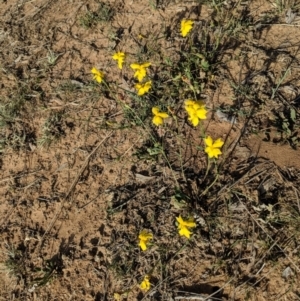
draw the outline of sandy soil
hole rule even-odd
[[[171,130],[163,129],[157,132],[157,138],[167,151],[168,161],[160,154],[153,156],[148,152],[150,137],[148,130],[135,124],[125,127],[123,107],[109,96],[92,87],[90,69],[94,66],[104,71],[108,81],[118,81],[123,89],[134,91],[129,68],[119,71],[111,57],[113,52],[120,49],[128,54],[130,62],[134,62],[143,45],[147,45],[153,59],[151,74],[155,75],[165,55],[176,57],[176,48],[183,41],[178,32],[181,18],[191,18],[201,25],[211,17],[211,9],[192,1],[164,1],[156,8],[147,0],[105,1],[115,10],[111,21],[98,21],[89,28],[82,25],[87,12],[96,12],[99,6],[98,1],[46,0],[30,1],[3,1],[0,5],[0,55],[1,101],[5,105],[19,93],[26,95],[22,110],[14,121],[1,129],[1,139],[27,137],[4,147],[1,154],[0,201],[0,300],[188,300],[193,294],[206,297],[214,293],[215,300],[299,300],[299,214],[300,154],[274,126],[276,112],[284,111],[288,104],[300,112],[295,101],[299,92],[299,26],[284,26],[281,19],[273,25],[264,26],[262,19],[274,8],[265,1],[249,1],[249,14],[258,25],[238,41],[233,38],[221,55],[223,63],[203,95],[210,113],[203,126],[207,133],[226,142],[220,164],[218,180],[209,194],[206,189],[213,180],[205,176],[206,156],[199,148],[203,143],[198,131],[180,119],[182,131],[175,140]],[[178,236],[174,217],[194,212],[198,220],[193,239],[189,241]],[[143,228],[150,229],[154,236],[153,245],[146,254],[138,248],[138,234]],[[49,131],[55,140],[49,147],[37,143],[42,139],[49,116],[56,119]],[[233,124],[216,114],[219,107],[234,109],[237,118]],[[139,285],[145,274],[151,274],[152,289],[147,293],[141,292]],[[248,84],[255,93],[243,97],[243,91],[232,88],[234,83]],[[282,100],[269,96],[279,81]],[[121,91],[119,97],[128,105],[136,105]],[[180,187],[182,203],[176,204],[176,191]],[[291,271],[288,277],[281,276],[288,266]],[[55,62],[49,63],[50,54],[55,54]],[[169,33],[170,39],[157,39]]]

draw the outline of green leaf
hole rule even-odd
[[[201,66],[204,71],[208,71],[210,66],[208,62],[209,61],[207,61],[203,59],[201,62]]]
[[[297,121],[296,120],[296,112],[292,107],[290,110],[290,117],[293,122]]]
[[[203,54],[197,53],[195,54],[193,54],[201,59],[205,59],[205,56]]]

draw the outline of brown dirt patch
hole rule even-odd
[[[177,1],[114,1],[53,1],[3,1],[0,5],[0,58],[1,98],[0,115],[1,137],[0,220],[0,300],[115,300],[117,292],[122,300],[186,300],[195,295],[203,300],[210,295],[219,300],[297,300],[299,276],[299,213],[300,155],[297,145],[299,141],[299,25],[283,24],[283,14],[264,1],[250,1],[240,6],[226,0],[220,7],[223,15],[206,4]],[[127,67],[119,71],[110,56],[119,49],[127,53],[129,63],[150,60],[152,65],[148,72],[156,85],[153,98],[142,99],[136,98],[131,69]],[[208,72],[193,65],[191,78],[187,78],[188,60],[181,57],[189,47],[178,31],[181,18],[190,18],[196,21],[191,41],[195,41],[201,55],[207,55],[210,65]],[[201,128],[192,128],[186,120],[182,97],[189,95],[189,82],[194,88],[193,94],[205,100],[209,113]],[[219,161],[208,166],[203,141],[203,133],[226,141]],[[179,237],[175,222],[177,215],[196,217],[197,225],[190,240]],[[161,130],[152,126],[150,108],[158,103],[174,115]],[[109,88],[91,81],[90,69],[94,66],[105,71],[107,83],[115,81],[119,84]],[[150,229],[154,237],[152,246],[145,253],[138,248],[138,233],[144,229]],[[138,286],[146,274],[150,274],[152,287],[148,293],[142,292]],[[171,94],[177,84],[180,88],[176,95]],[[193,77],[196,69],[196,83]]]

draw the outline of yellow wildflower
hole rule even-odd
[[[117,293],[117,292],[113,294],[114,300],[117,301],[121,301],[126,298],[127,300],[128,294],[129,291],[125,291],[123,292]]]
[[[140,241],[139,240],[139,245],[144,252],[147,248],[147,244],[149,241],[149,240],[153,239],[153,234],[146,230],[144,230],[140,232],[139,237],[138,237]]]
[[[204,119],[206,119],[207,109],[206,111],[205,105],[202,101],[198,101],[190,100],[190,99],[185,101],[185,108],[189,116],[188,120],[192,123],[193,126],[197,126],[199,124],[199,120]]]
[[[153,107],[152,110],[152,112],[154,116],[152,120],[153,124],[156,124],[154,125],[158,126],[163,124],[163,120],[164,118],[168,118],[169,116],[168,114],[164,112],[160,112],[158,107]]]
[[[183,220],[181,216],[180,216],[176,218],[176,219],[178,223],[178,228],[180,236],[184,236],[188,238],[189,239],[192,232],[188,229],[196,227],[196,223],[195,223],[193,218],[189,218],[188,220]]]
[[[144,35],[140,34],[138,36],[139,39],[145,39],[146,37]]]
[[[117,61],[119,69],[122,69],[125,58],[126,57],[125,53],[121,52],[116,52],[112,57],[113,59]]]
[[[95,80],[99,83],[101,83],[104,77],[103,71],[102,73],[99,69],[98,71],[94,66],[91,70],[91,73],[94,75],[93,78]]]
[[[149,81],[145,83],[137,83],[135,86],[136,90],[138,91],[138,95],[141,96],[148,92],[151,87],[152,83],[153,82]]]
[[[212,157],[218,158],[218,156],[222,154],[221,150],[219,149],[223,146],[224,142],[219,138],[214,143],[213,140],[209,135],[208,137],[204,139],[204,141],[206,145],[205,151],[208,155],[209,158],[214,158]]]
[[[134,74],[134,77],[138,79],[139,82],[141,82],[144,78],[146,75],[146,68],[147,68],[152,64],[149,62],[145,62],[147,63],[140,64],[134,63],[129,66],[134,70],[136,70]]]
[[[189,33],[193,26],[194,22],[195,21],[183,19],[181,22],[181,33],[183,37],[186,37],[188,33]]]
[[[150,282],[149,277],[150,276],[146,275],[140,285],[140,287],[143,291],[147,292],[150,288],[151,286]]]

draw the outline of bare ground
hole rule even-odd
[[[117,81],[124,90],[134,91],[129,68],[119,72],[111,58],[113,52],[120,49],[127,53],[131,62],[145,57],[153,62],[151,73],[155,77],[165,57],[177,58],[177,47],[183,47],[183,40],[179,35],[179,22],[183,17],[197,20],[199,34],[208,28],[209,20],[218,21],[208,6],[184,1],[166,1],[156,7],[147,1],[107,1],[114,13],[109,21],[99,20],[99,2],[95,1],[5,1],[1,2],[0,41],[1,114],[0,251],[1,264],[0,285],[0,300],[114,300],[118,292],[120,300],[191,300],[194,295],[200,300],[211,295],[217,300],[299,300],[299,217],[300,153],[297,149],[299,124],[299,49],[300,33],[298,24],[286,24],[284,13],[275,16],[272,4],[265,1],[248,1],[233,13],[246,13],[252,25],[237,38],[234,34],[221,45],[217,67],[203,94],[210,112],[203,126],[207,133],[226,141],[216,174],[206,175],[206,155],[201,151],[199,133],[186,122],[177,99],[180,132],[176,132],[174,120],[161,130],[154,129],[146,118],[142,126],[124,112],[122,101],[136,110],[142,108],[122,90],[118,96],[122,102],[116,102],[109,93],[91,81],[90,69],[94,66],[106,72],[108,81]],[[197,227],[191,240],[178,237],[174,217],[191,213],[197,218]],[[146,253],[139,250],[137,236],[143,228],[150,229],[154,236],[153,244]],[[151,274],[152,289],[146,294],[138,286],[145,274]],[[232,114],[234,122],[219,114],[218,107]],[[91,25],[85,19],[88,12],[96,12]],[[153,135],[164,150],[164,155],[152,140]],[[293,108],[297,120],[289,119]]]

